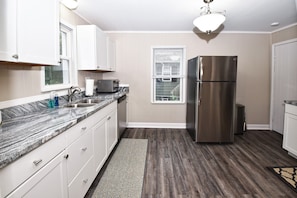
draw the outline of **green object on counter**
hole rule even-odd
[[[53,99],[49,99],[48,104],[48,108],[54,108],[55,107],[55,103]]]

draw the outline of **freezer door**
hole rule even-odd
[[[200,101],[197,107],[198,109],[196,137],[196,142],[233,142],[234,138],[235,111],[235,96],[236,84],[231,82],[204,82],[202,83],[198,83],[199,89],[197,96]]]
[[[200,81],[236,81],[237,67],[237,56],[200,56],[199,59],[197,80]]]

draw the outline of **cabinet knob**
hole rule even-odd
[[[112,119],[111,118],[110,115],[107,119],[108,120]]]
[[[87,127],[83,127],[80,129],[85,130],[87,129]]]
[[[67,154],[63,157],[66,159],[68,159],[69,155]]]
[[[11,56],[14,58],[17,59],[19,58],[17,54]]]
[[[38,160],[33,161],[34,165],[36,166],[42,162],[42,159],[38,159]]]
[[[82,151],[86,151],[87,149],[87,147],[85,147],[81,148]]]

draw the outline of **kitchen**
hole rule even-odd
[[[173,104],[169,105],[155,104],[151,104],[151,46],[186,46],[186,59],[199,55],[215,54],[218,55],[231,55],[235,54],[239,57],[238,61],[237,102],[246,105],[246,114],[248,129],[263,130],[269,129],[270,117],[270,94],[271,62],[271,52],[272,44],[279,42],[296,38],[296,25],[285,29],[271,33],[255,32],[221,33],[212,37],[204,34],[198,35],[191,32],[115,32],[107,32],[111,39],[116,40],[116,72],[98,73],[87,71],[78,71],[78,85],[83,88],[85,81],[85,77],[99,79],[118,78],[124,84],[129,84],[128,123],[128,127],[151,128],[185,128],[185,116],[186,112],[184,104]],[[4,108],[14,103],[39,99],[45,99],[50,94],[41,92],[40,81],[40,67],[9,63],[1,63],[0,72],[0,86],[3,94],[0,95],[0,109]],[[87,24],[89,23],[64,6],[60,6],[60,15],[61,19],[74,26]],[[60,94],[66,93],[62,91]]]

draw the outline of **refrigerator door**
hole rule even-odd
[[[234,138],[234,126],[235,122],[234,118],[235,110],[235,97],[236,83],[230,82],[197,82],[199,90],[197,93],[197,97],[199,102],[197,103],[198,113],[196,120],[197,125],[196,134],[196,142],[233,142]]]
[[[197,81],[196,76],[197,62],[197,58],[195,58],[188,61],[187,83],[187,87],[186,110],[186,127],[189,133],[193,140],[197,139],[196,138],[196,125],[195,127],[197,109],[196,108],[196,92]]]
[[[197,81],[236,81],[237,67],[237,56],[200,56],[199,59],[198,69],[197,76]]]

